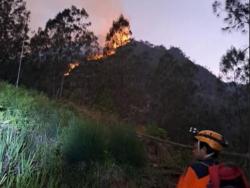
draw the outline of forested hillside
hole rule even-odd
[[[220,132],[230,142],[226,152],[238,152],[223,156],[227,160],[232,160],[248,171],[250,167],[249,159],[250,147],[250,79],[249,40],[244,49],[230,48],[218,63],[221,77],[216,76],[204,67],[193,62],[183,50],[173,44],[168,47],[152,44],[147,41],[139,41],[134,38],[129,19],[122,15],[115,19],[106,35],[104,44],[100,44],[96,33],[91,30],[91,16],[85,8],[72,6],[56,13],[35,31],[31,31],[30,20],[31,12],[27,8],[25,0],[1,0],[0,5],[0,154],[2,160],[0,164],[0,187],[151,187],[174,187],[182,169],[190,160],[190,147],[192,140],[188,131],[191,126],[200,130],[209,129]],[[224,19],[226,26],[221,30],[232,32],[249,33],[249,2],[242,0],[226,0],[224,1],[215,1],[211,6],[216,16]],[[212,51],[203,54],[212,54]]]
[[[241,123],[237,114],[239,104],[243,110],[249,111],[248,106],[244,102],[246,99],[246,87],[239,85],[235,85],[232,83],[224,83],[204,68],[191,62],[178,48],[165,49],[164,47],[153,46],[142,42],[133,41],[126,46],[119,48],[115,55],[103,59],[99,61],[90,61],[81,62],[79,67],[73,71],[71,75],[65,79],[64,86],[63,96],[79,104],[86,105],[103,111],[117,114],[123,119],[129,122],[134,122],[145,125],[156,125],[166,129],[172,139],[181,142],[185,142],[188,137],[187,131],[190,126],[195,126],[201,129],[213,129],[224,133],[226,136],[234,138],[232,141],[236,141],[240,135]],[[241,112],[241,117],[243,120],[247,118],[247,114]],[[234,96],[238,94],[237,100]]]

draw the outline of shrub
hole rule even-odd
[[[137,137],[134,131],[130,129],[123,128],[122,126],[118,126],[120,127],[115,127],[111,129],[110,134],[108,149],[110,153],[115,160],[116,161],[121,164],[125,164],[130,165],[136,167],[140,167],[144,166],[146,161],[144,148],[142,144]]]
[[[94,123],[84,122],[86,123],[73,125],[73,126],[66,130],[64,138],[62,151],[64,156],[67,161],[71,163],[78,162],[82,161],[87,163],[88,164],[92,162],[100,162],[104,160],[105,156],[105,146],[106,146],[104,137],[103,130],[100,126],[93,124]]]

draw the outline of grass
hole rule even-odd
[[[0,155],[1,159],[0,168],[0,185],[4,187],[41,187],[46,184],[46,185],[50,184],[54,187],[55,183],[55,179],[51,180],[42,177],[49,174],[49,170],[45,169],[46,165],[45,163],[46,157],[50,148],[47,146],[43,146],[43,148],[33,147],[34,143],[31,141],[34,141],[34,136],[29,132],[24,131],[24,129],[4,128],[1,129],[0,144]]]
[[[101,124],[84,118],[78,110],[69,105],[50,100],[45,96],[35,91],[28,91],[23,88],[17,88],[0,81],[0,155],[1,159],[0,164],[0,186],[7,187],[38,187],[101,187],[98,185],[107,185],[107,187],[115,182],[125,183],[129,174],[127,169],[133,169],[145,166],[145,154],[141,144],[132,130],[121,129],[117,126],[108,125],[108,128]],[[104,172],[107,176],[101,176]]]
[[[140,167],[145,166],[146,160],[146,155],[144,147],[142,143],[138,141],[137,136],[136,138],[135,131],[131,128],[127,128],[127,126],[117,126],[112,128],[110,132],[108,150],[110,154],[118,164],[127,165],[138,167]]]
[[[65,137],[63,141],[65,143],[62,148],[63,154],[68,162],[71,163],[75,163],[83,161],[87,164],[90,164],[94,162],[101,162],[105,159],[106,149],[105,131],[104,128],[99,125],[92,124],[87,122],[83,125],[80,125],[76,123],[77,124],[70,127],[70,128],[66,130]]]
[[[157,137],[163,139],[167,139],[168,137],[166,130],[157,126],[158,125],[150,124],[146,126],[146,131],[145,129],[146,134],[150,135],[151,136]]]

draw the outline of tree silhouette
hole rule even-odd
[[[91,23],[84,20],[88,18],[88,15],[85,9],[79,9],[74,6],[73,5],[70,9],[66,9],[59,13],[57,15],[55,18],[48,21],[44,30],[40,29],[31,40],[31,50],[33,54],[37,57],[44,56],[44,57],[53,56],[57,61],[61,62],[65,61],[69,61],[75,58],[83,57],[88,55],[93,48],[98,46],[97,37],[91,32],[88,29]]]
[[[222,16],[224,17],[224,21],[227,25],[221,29],[224,31],[232,32],[233,31],[239,31],[243,33],[249,32],[249,27],[250,23],[249,16],[249,1],[245,0],[227,0],[223,3],[217,0],[213,4],[213,11],[218,17]],[[249,42],[247,48],[243,49],[236,49],[235,47],[231,47],[227,52],[222,58],[220,65],[221,71],[225,77],[235,82],[239,81],[244,83],[249,84],[250,80],[250,71],[249,54],[248,56],[249,50]]]
[[[64,74],[70,63],[85,58],[90,54],[92,50],[98,47],[97,37],[91,31],[87,30],[91,23],[86,21],[88,15],[85,9],[79,9],[74,6],[70,7],[72,8],[65,9],[57,14],[53,19],[48,20],[44,30],[40,28],[36,34],[32,38],[30,44],[31,57],[31,61],[38,63],[40,67],[42,63],[43,68],[47,70],[46,72],[48,79],[43,85],[46,87],[51,87],[47,89],[48,93],[53,96],[58,96],[63,91],[58,91],[62,84]]]
[[[28,39],[28,33],[29,29],[28,27],[28,23],[30,12],[26,8],[26,4],[24,0],[1,0],[0,5],[0,47],[1,45],[0,52],[1,56],[0,57],[0,78],[13,82],[16,80],[17,68],[18,61],[20,57],[22,49],[23,43],[27,44],[26,43]],[[27,51],[26,45],[22,52],[26,53]]]
[[[250,152],[250,140],[248,134],[250,130],[249,126],[250,118],[250,71],[249,48],[249,42],[245,49],[236,49],[235,47],[231,47],[222,58],[220,65],[220,69],[223,75],[229,80],[233,81],[234,89],[235,91],[231,98],[229,102],[234,112],[231,116],[237,117],[239,125],[238,128],[240,131],[240,135],[237,139],[242,141],[244,143],[239,143],[243,146],[240,148],[246,149],[246,151]],[[234,31],[238,31],[244,34],[249,32],[250,23],[249,16],[249,1],[245,0],[227,0],[223,3],[217,0],[213,4],[213,8],[214,12],[218,17],[222,16],[224,17],[224,21],[227,25],[221,30],[230,32]],[[237,82],[238,82],[244,85],[238,85]],[[232,109],[228,109],[229,112]]]

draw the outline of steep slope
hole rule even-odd
[[[237,102],[239,98],[244,107],[244,98],[240,91],[231,85],[220,80],[205,68],[190,61],[180,49],[173,47],[167,49],[162,46],[155,46],[147,42],[132,41],[128,45],[118,48],[115,54],[102,59],[98,61],[87,61],[81,62],[79,67],[70,74],[72,75],[65,79],[64,91],[63,96],[79,104],[84,104],[96,109],[115,114],[127,122],[146,125],[151,124],[155,124],[166,129],[173,140],[184,142],[188,137],[187,132],[190,126],[195,126],[201,129],[213,129],[222,132],[227,136],[232,138],[236,144],[241,131],[241,122]],[[237,91],[239,96],[235,97]]]
[[[148,43],[134,41],[129,44],[119,48],[115,54],[99,61],[81,62],[79,68],[72,72],[71,76],[65,80],[64,96],[71,99],[91,106],[95,108],[100,108],[106,111],[118,113],[123,119],[134,122],[146,124],[157,124],[168,129],[173,136],[176,131],[181,133],[187,130],[189,125],[193,124],[203,127],[209,127],[211,123],[214,119],[207,120],[201,124],[202,120],[198,115],[202,116],[206,113],[211,117],[220,110],[220,105],[225,102],[220,98],[221,94],[217,87],[225,88],[225,84],[218,79],[204,68],[191,62],[179,49],[173,47],[167,50],[162,46],[154,46]],[[222,129],[224,123],[216,120],[213,126]],[[204,112],[201,110],[208,105],[209,112]]]

